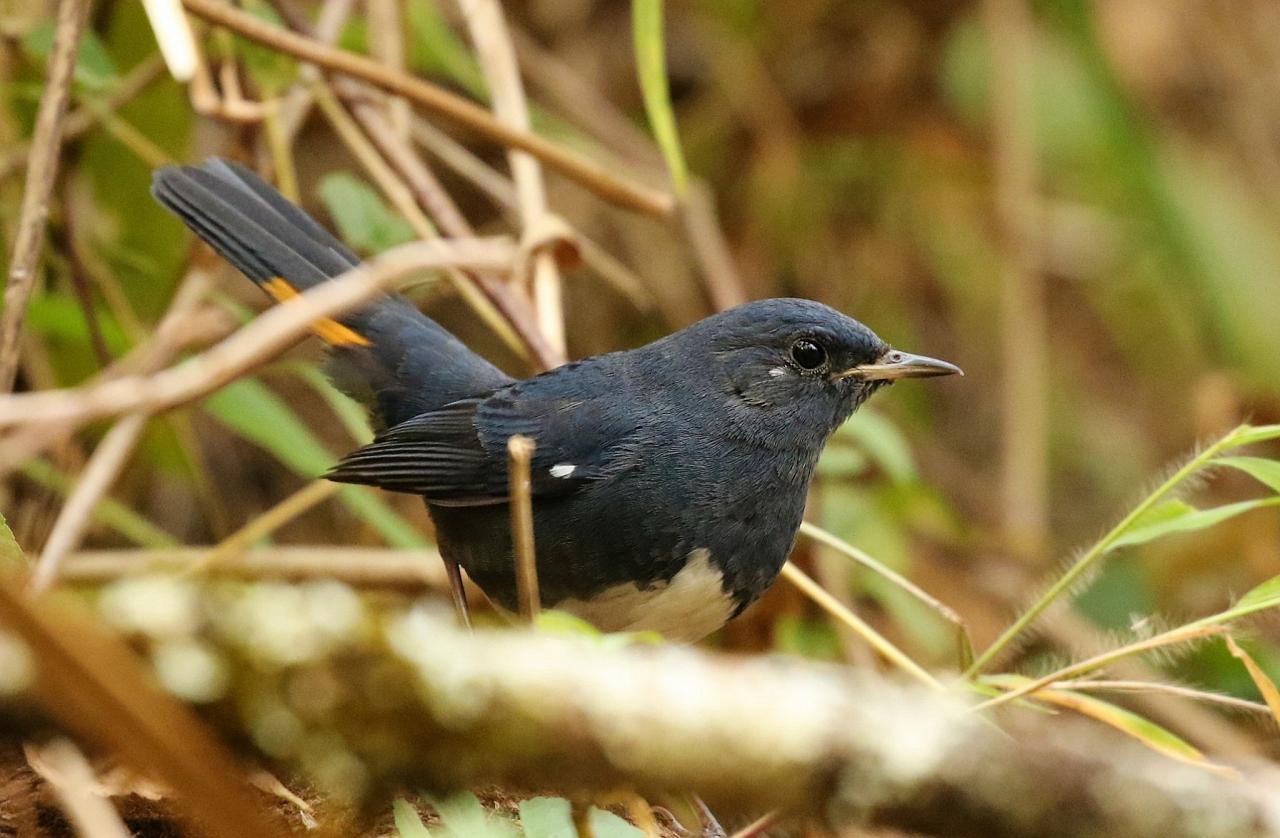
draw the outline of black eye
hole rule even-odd
[[[791,348],[791,356],[795,363],[803,369],[812,370],[822,366],[827,360],[826,350],[818,343],[809,339],[802,339],[795,342]]]

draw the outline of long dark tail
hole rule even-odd
[[[358,264],[359,257],[313,219],[245,167],[216,158],[198,166],[163,167],[153,174],[153,197],[176,214],[194,232],[279,303]],[[465,347],[453,336],[398,295],[390,295],[340,319],[317,322],[315,332],[333,348],[335,381],[371,407],[382,425],[390,426],[458,399],[478,395],[510,381],[508,377]]]

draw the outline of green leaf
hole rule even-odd
[[[323,397],[347,431],[357,443],[364,445],[372,441],[374,437],[365,407],[333,385],[319,369],[308,363],[302,363],[290,367],[301,379]]]
[[[338,172],[324,176],[319,187],[320,195],[343,238],[354,248],[369,253],[378,253],[415,238],[412,229],[406,221],[389,210],[373,187],[349,173]]]
[[[535,628],[546,633],[597,638],[602,636],[602,632],[594,626],[581,618],[567,612],[553,609],[546,609],[539,612],[534,622]]]
[[[1276,576],[1254,587],[1238,600],[1236,604],[1230,610],[1234,612],[1241,609],[1257,610],[1280,605],[1280,576]]]
[[[489,97],[484,75],[468,47],[455,33],[438,9],[437,3],[426,0],[409,0],[406,8],[409,31],[407,60],[413,69],[425,75],[449,78],[479,100],[488,101]]]
[[[1122,537],[1126,533],[1143,530],[1149,527],[1159,526],[1197,512],[1197,508],[1185,501],[1175,498],[1157,504],[1133,520],[1125,531],[1121,533]],[[1117,546],[1122,542],[1117,542],[1112,546]]]
[[[1149,542],[1171,534],[1197,531],[1211,527],[1238,515],[1260,508],[1280,505],[1280,498],[1264,498],[1238,502],[1203,510],[1197,509],[1181,501],[1170,501],[1153,508],[1148,516],[1160,512],[1160,517],[1148,523],[1142,523],[1149,517],[1144,515],[1111,544],[1111,550],[1123,546],[1133,546]]]
[[[224,57],[227,52],[233,52],[229,58],[242,60],[246,73],[261,94],[263,98],[272,98],[280,95],[297,79],[298,63],[291,57],[277,50],[273,50],[254,41],[239,35],[230,34],[224,39],[215,39],[212,44],[215,56]],[[283,21],[271,4],[262,0],[246,0],[242,5],[244,11],[267,24],[280,28],[286,28]]]
[[[81,38],[77,53],[73,77],[75,82],[93,90],[103,90],[111,86],[118,78],[118,72],[103,43],[92,30],[86,30]],[[49,19],[41,22],[31,29],[23,41],[23,49],[31,57],[47,61],[52,52],[55,28],[55,20]]]
[[[428,798],[439,815],[446,835],[456,838],[517,838],[518,830],[512,822],[501,816],[486,811],[474,794],[464,791],[444,800]]]
[[[0,572],[6,573],[24,570],[27,565],[22,549],[16,540],[2,513],[0,513]]]
[[[334,457],[279,396],[257,379],[240,379],[207,398],[203,406],[207,412],[239,435],[263,447],[294,472],[304,477],[313,478],[325,472],[334,461]],[[391,510],[376,496],[361,487],[344,487],[337,495],[353,512],[377,530],[388,543],[394,546],[408,548],[423,546],[425,542],[415,529]]]
[[[1034,694],[1034,701],[1041,701],[1070,709],[1108,725],[1136,739],[1154,750],[1178,760],[1212,768],[1198,749],[1168,730],[1153,722],[1130,711],[1094,697],[1063,689],[1043,689]],[[1013,689],[1029,683],[1030,679],[1017,675],[1008,674],[984,678],[987,683]]]
[[[667,164],[677,196],[683,197],[687,188],[687,171],[671,102],[665,55],[663,24],[663,0],[632,0],[633,41],[639,83],[650,125]]]
[[[1242,426],[1234,431],[1229,438],[1231,448],[1239,447],[1273,440],[1280,439],[1280,424],[1262,426]]]
[[[645,833],[641,830],[620,817],[608,811],[593,807],[590,814],[590,823],[594,838],[645,838]]]
[[[1269,487],[1273,491],[1280,494],[1280,461],[1256,457],[1228,457],[1218,458],[1214,463],[1231,467],[1243,471]]]
[[[520,822],[526,838],[578,838],[572,819],[571,804],[565,798],[537,797],[522,801],[519,805]]]
[[[420,816],[414,807],[408,802],[402,799],[396,799],[393,804],[393,812],[396,829],[400,838],[431,838],[431,833],[423,823]]]

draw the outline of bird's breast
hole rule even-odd
[[[570,598],[554,603],[553,607],[574,614],[606,632],[655,631],[670,640],[692,642],[701,639],[723,626],[735,612],[738,602],[725,590],[723,574],[712,561],[708,549],[696,549],[690,553],[688,561],[671,579],[646,586],[624,583],[611,586],[585,600]]]

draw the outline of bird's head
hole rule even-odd
[[[825,305],[803,299],[770,299],[742,305],[714,316],[686,330],[712,362],[709,372],[729,409],[727,418],[740,433],[773,438],[780,442],[821,443],[873,392],[899,379],[960,374],[961,370],[953,364],[892,348],[861,323]]]

